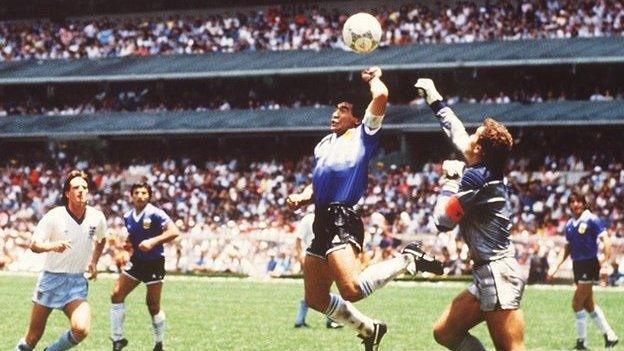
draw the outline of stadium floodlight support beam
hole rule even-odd
[[[319,51],[305,51],[301,50],[269,52],[252,51],[237,53],[216,53],[166,56],[109,58],[95,59],[0,62],[0,85],[68,83],[83,83],[203,79],[231,77],[241,77],[289,75],[326,74],[341,72],[355,72],[375,64],[386,70],[401,71],[470,68],[515,67],[560,65],[611,64],[624,64],[624,38],[603,38],[548,39],[536,40],[505,41],[453,44],[437,44],[392,46],[381,48],[367,55],[358,55],[338,49],[326,49]]]

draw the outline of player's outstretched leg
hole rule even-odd
[[[415,263],[415,265],[408,266],[409,273],[415,274],[419,271],[424,272],[430,272],[439,275],[443,274],[443,267],[442,262],[436,260],[433,256],[428,254],[420,248],[417,243],[414,242],[407,245],[402,251],[403,254],[408,254],[412,256]]]

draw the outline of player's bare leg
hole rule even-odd
[[[359,259],[352,245],[347,244],[345,248],[331,252],[327,257],[327,261],[330,268],[338,289],[342,298],[350,302],[355,302],[365,297],[358,283],[358,278],[361,268]]]
[[[70,349],[76,346],[88,336],[91,326],[91,315],[90,308],[87,302],[83,300],[74,300],[66,305],[63,310],[70,322],[70,329],[62,334],[57,341],[45,349],[48,351],[61,351]]]
[[[333,282],[333,278],[326,261],[318,257],[310,255],[306,255],[303,268],[304,272],[304,283],[305,299],[309,307],[323,313],[327,310],[330,300],[330,289]]]
[[[116,304],[123,303],[128,294],[130,294],[140,283],[140,281],[132,279],[124,274],[120,274],[113,288],[111,295],[111,303]]]
[[[434,326],[433,334],[434,334],[435,341],[451,350],[483,350],[483,347],[478,340],[469,334],[469,330],[484,320],[484,315],[480,308],[480,303],[468,290],[464,290],[448,305]]]
[[[160,308],[161,295],[163,286],[163,282],[147,283],[146,299],[146,303],[151,316],[154,333],[154,343],[155,345],[154,350],[162,350],[163,346],[165,327],[165,313]]]
[[[91,317],[90,306],[86,301],[80,300],[76,300],[69,303],[64,309],[65,314],[70,320],[70,324],[71,332],[76,342],[82,342],[89,334],[91,326]]]
[[[32,349],[37,345],[43,334],[45,330],[48,317],[53,310],[37,303],[33,303],[30,322],[28,331],[26,336],[23,341]]]
[[[486,322],[492,339],[497,350],[514,351],[525,351],[524,336],[525,325],[522,311],[518,309],[519,310],[497,310],[484,313]]]

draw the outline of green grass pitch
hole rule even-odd
[[[326,330],[322,316],[314,311],[308,313],[308,322],[313,328],[301,330],[293,328],[293,322],[302,292],[302,281],[256,282],[232,278],[222,279],[191,277],[172,277],[166,281],[163,298],[163,307],[167,315],[166,349],[170,351],[193,350],[363,350],[352,330]],[[465,285],[461,283],[427,283],[394,283],[355,305],[367,314],[386,321],[390,329],[379,350],[442,350],[432,338],[431,327],[443,308]],[[570,307],[572,292],[570,288],[544,289],[529,287],[524,295],[523,306],[526,322],[526,344],[530,350],[560,350],[573,348],[575,338],[574,320]],[[0,274],[0,350],[10,350],[26,330],[31,306],[30,299],[36,280],[35,276],[17,276]],[[114,277],[103,277],[91,284],[89,297],[93,317],[91,334],[76,350],[109,350],[109,296]],[[130,342],[127,351],[151,351],[152,343],[151,324],[144,301],[145,288],[140,286],[127,299],[126,336]],[[596,298],[617,333],[624,335],[624,295],[622,290],[610,289],[595,292]],[[52,312],[46,332],[37,349],[41,350],[60,335],[69,325],[65,317],[61,312]],[[602,349],[603,338],[593,324],[588,321],[589,344],[592,349]],[[484,324],[473,330],[489,350],[493,348]]]

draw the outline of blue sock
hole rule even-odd
[[[61,351],[70,349],[77,345],[78,343],[73,336],[71,332],[71,331],[68,330],[60,336],[58,340],[47,348],[47,351]]]
[[[308,306],[304,298],[300,302],[299,309],[296,317],[295,324],[298,325],[305,323],[305,319],[308,311]]]

